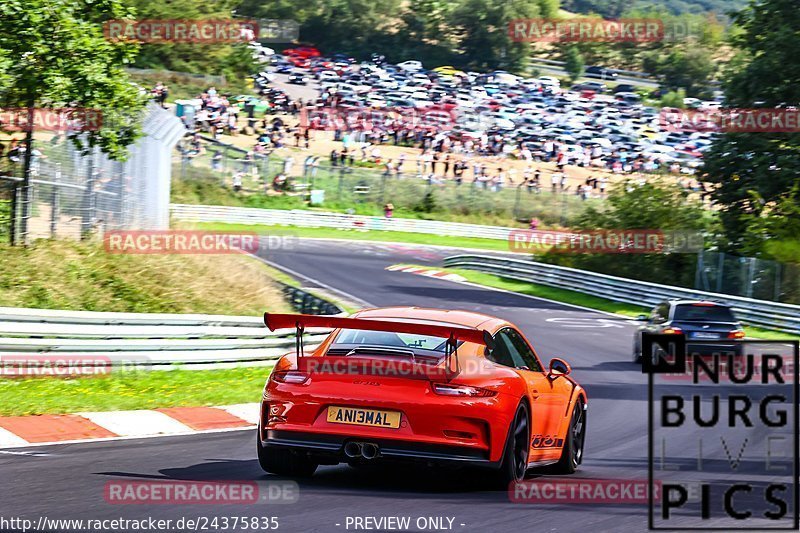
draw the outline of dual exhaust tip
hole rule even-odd
[[[380,451],[378,445],[371,443],[349,442],[344,445],[344,453],[349,458],[363,457],[365,459],[370,460],[379,456]]]

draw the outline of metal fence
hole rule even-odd
[[[546,175],[542,177],[542,185],[538,190],[521,184],[521,175],[513,186],[497,187],[484,183],[473,183],[471,178],[458,183],[451,179],[428,179],[420,176],[414,162],[406,161],[399,173],[371,167],[357,160],[350,164],[333,164],[329,158],[302,153],[283,156],[256,153],[200,135],[202,148],[199,152],[192,148],[188,136],[179,146],[174,161],[180,168],[179,177],[186,180],[207,178],[216,179],[230,187],[235,173],[239,174],[245,192],[270,195],[278,194],[271,183],[276,175],[283,174],[290,178],[286,194],[299,196],[308,201],[312,190],[323,191],[324,199],[319,206],[340,210],[367,208],[373,211],[390,202],[397,209],[404,209],[422,213],[449,213],[454,215],[483,214],[527,224],[534,217],[546,224],[570,225],[588,206],[601,201],[598,197],[584,200],[568,187],[563,191],[552,192]]]
[[[279,225],[305,227],[320,227],[350,230],[396,231],[427,234],[507,240],[512,228],[496,226],[487,226],[418,219],[393,218],[389,219],[384,217],[353,215],[343,213],[302,210],[288,210],[181,204],[172,204],[171,215],[175,220],[190,222],[217,222],[235,224]]]
[[[636,80],[658,81],[658,77],[649,73],[634,71],[607,68],[603,70],[616,74],[625,78]],[[567,64],[564,61],[552,60],[544,58],[540,58],[535,56],[531,58],[531,62],[534,67],[538,65],[552,66],[562,68]]]
[[[670,298],[709,299],[723,302],[731,306],[742,321],[754,325],[794,334],[800,334],[800,306],[785,304],[638,281],[606,275],[588,271],[528,261],[481,255],[458,255],[444,259],[445,267],[463,268],[485,272],[512,279],[571,290],[615,301],[650,307]]]
[[[182,179],[188,179],[211,176],[216,177],[222,183],[229,181],[233,173],[240,172],[244,174],[243,178],[251,185],[259,185],[282,170],[283,162],[277,158],[272,158],[269,153],[257,153],[226,143],[205,135],[197,135],[201,148],[199,152],[192,143],[194,136],[187,136],[177,145],[173,158],[173,164],[179,164],[180,172],[176,175]],[[197,173],[198,170],[210,170],[211,174],[204,172]]]
[[[81,151],[64,135],[54,135],[49,139],[35,138],[33,145],[29,188],[23,185],[23,152],[8,148],[0,166],[0,237],[13,243],[26,243],[38,238],[55,237],[81,238],[93,232],[109,229],[156,229],[167,228],[172,149],[185,130],[181,122],[171,114],[151,104],[143,123],[144,137],[128,148],[127,161],[113,161],[98,148]]]
[[[695,287],[706,291],[736,295],[751,298],[776,301],[795,304],[800,303],[800,265],[749,257],[742,257],[724,253],[703,251],[698,258]]]

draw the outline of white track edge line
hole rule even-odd
[[[106,442],[126,440],[147,439],[157,438],[186,436],[202,434],[224,433],[236,431],[251,430],[257,427],[257,425],[248,425],[231,428],[225,428],[205,430],[199,430],[187,432],[166,434],[160,434],[133,436],[99,437],[84,439],[78,439],[59,441],[8,446],[0,448],[0,451],[24,448],[62,445],[67,444],[76,444],[100,442]]]

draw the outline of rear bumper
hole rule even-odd
[[[490,467],[499,467],[499,463],[490,461],[488,451],[454,445],[432,444],[392,439],[368,438],[339,435],[268,429],[262,432],[261,444],[265,447],[288,448],[315,456],[340,462],[345,462],[349,460],[344,451],[345,444],[349,442],[366,442],[377,445],[379,449],[379,455],[375,460],[404,461]]]
[[[744,354],[744,348],[742,343],[726,343],[725,340],[719,340],[705,341],[699,344],[697,339],[688,339],[686,347],[687,351],[687,355],[698,354],[701,356],[711,356],[716,353],[723,357],[730,353],[736,356],[740,356]]]
[[[375,443],[386,450],[385,457],[417,457],[423,459],[500,461],[509,425],[519,399],[505,392],[491,397],[464,398],[441,396],[432,393],[428,381],[382,378],[377,386],[366,380],[329,380],[312,378],[311,382],[299,386],[269,382],[262,401],[260,417],[261,438],[264,445],[269,445],[279,434],[282,438],[307,434],[305,441],[317,442],[319,451],[331,452],[333,442],[339,452],[347,441]],[[400,413],[399,427],[390,428],[338,423],[327,420],[328,408],[332,406],[390,411]]]

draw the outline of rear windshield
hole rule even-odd
[[[716,305],[681,304],[675,307],[674,320],[690,321],[735,322],[736,320],[730,308],[724,306]]]
[[[375,346],[404,348],[415,350],[424,350],[445,353],[446,339],[440,337],[412,334],[365,330],[342,329],[331,346],[346,345]]]

